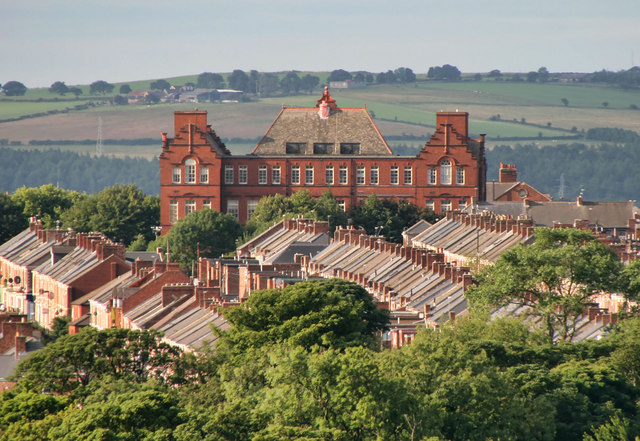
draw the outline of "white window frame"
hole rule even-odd
[[[326,166],[325,171],[325,184],[328,185],[334,185],[335,180],[334,177],[334,167],[332,166]]]
[[[373,185],[378,185],[379,183],[379,167],[377,166],[371,166],[370,171],[370,183]]]
[[[348,166],[340,166],[339,169],[339,184],[342,185],[348,185]]]
[[[390,184],[393,185],[399,185],[399,167],[397,166],[391,166],[390,169]]]
[[[279,185],[281,182],[281,167],[278,165],[272,167],[272,184]]]
[[[431,169],[428,169],[428,184],[431,185],[436,185],[437,183],[437,169],[433,168],[429,168]]]
[[[268,167],[265,165],[260,165],[258,168],[258,184],[261,185],[267,185]]]
[[[196,211],[196,201],[194,200],[186,200],[185,203],[185,216],[186,216],[195,211]]]
[[[458,202],[458,209],[460,210],[464,210],[467,206],[467,201],[464,199],[460,199]]]
[[[185,183],[190,184],[195,184],[196,182],[196,161],[192,158],[190,158],[185,161]]]
[[[451,200],[442,200],[440,204],[440,210],[443,215],[446,211],[451,211],[452,209],[452,204]]]
[[[248,174],[247,165],[239,165],[238,170],[238,179],[239,179],[238,183],[244,185],[248,184]]]
[[[210,209],[212,208],[211,201],[209,200],[204,200],[203,203],[203,209]]]
[[[170,224],[174,224],[178,221],[179,217],[179,202],[176,200],[172,200],[170,201],[169,210],[169,222]]]
[[[300,183],[300,166],[298,165],[293,165],[295,166],[291,166],[291,184],[294,185],[299,185]]]
[[[435,212],[435,202],[432,200],[426,200],[425,203],[425,208],[430,209],[430,210]]]
[[[179,167],[173,167],[172,172],[172,182],[173,184],[177,184],[181,183],[181,168]]]
[[[237,219],[239,219],[239,201],[237,200],[227,200],[227,214],[231,215]]]
[[[251,216],[256,209],[259,201],[257,200],[248,200],[247,203],[247,220],[251,218]]]
[[[232,165],[225,165],[225,184],[234,184],[234,166]]]
[[[465,183],[465,170],[462,168],[457,168],[456,171],[456,184],[459,185],[464,185]]]
[[[443,185],[451,185],[452,181],[452,162],[448,159],[443,159],[440,164],[440,183]]]
[[[208,167],[201,167],[200,172],[200,182],[203,183],[208,183],[209,181],[209,171]]]
[[[412,185],[413,183],[413,175],[412,170],[413,172],[412,166],[404,166],[403,181],[404,185]]]
[[[337,200],[337,203],[341,211],[346,212],[346,202],[343,200]]]
[[[366,168],[364,165],[360,165],[356,167],[356,184],[359,185],[364,185],[366,182]]]
[[[312,165],[309,165],[305,166],[305,184],[308,185],[312,185],[314,182],[314,168]]]

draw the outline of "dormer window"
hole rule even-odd
[[[334,144],[332,143],[314,143],[313,148],[313,153],[316,154],[332,154],[334,150]]]
[[[356,155],[360,154],[360,143],[341,143],[340,146],[340,154],[351,155]]]
[[[286,154],[305,154],[306,152],[306,143],[287,142],[286,145]]]

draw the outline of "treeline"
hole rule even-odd
[[[442,323],[439,329],[422,329],[410,345],[391,351],[380,349],[379,331],[386,329],[386,311],[377,308],[368,293],[358,285],[336,279],[326,281],[302,282],[282,290],[254,291],[245,305],[221,310],[232,328],[221,332],[215,347],[188,353],[167,344],[156,331],[87,328],[77,334],[63,336],[20,364],[17,373],[18,386],[0,395],[0,440],[131,439],[177,441],[234,440],[443,441],[522,440],[595,441],[632,440],[640,434],[637,403],[640,398],[640,321],[631,318],[615,326],[612,334],[598,341],[552,345],[545,343],[521,321],[507,317],[487,323],[480,317]]]
[[[4,172],[0,174],[0,191],[7,192],[12,192],[23,186],[34,187],[50,184],[63,188],[80,192],[96,193],[115,184],[135,184],[146,194],[158,195],[160,178],[158,160],[133,157],[122,158],[81,154],[54,149],[42,150],[20,150],[9,148],[0,148],[0,162],[3,166]]]
[[[538,146],[534,144],[501,145],[487,151],[488,180],[498,180],[498,169],[500,163],[516,164],[518,171],[518,179],[528,183],[544,193],[548,193],[555,199],[573,200],[583,191],[586,200],[620,201],[638,199],[640,184],[640,175],[637,170],[640,159],[640,143],[621,145],[603,144],[596,146],[589,146],[579,143]]]

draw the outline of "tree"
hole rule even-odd
[[[262,97],[269,97],[276,93],[279,87],[279,81],[277,75],[270,73],[260,73],[258,79],[258,95]]]
[[[50,93],[54,93],[58,94],[62,96],[69,92],[69,89],[64,82],[59,81],[55,81],[48,89]]]
[[[540,67],[537,72],[537,78],[539,82],[543,83],[548,81],[549,80],[550,74],[546,67]]]
[[[62,215],[62,219],[65,227],[69,227],[81,232],[100,231],[111,239],[129,245],[139,234],[143,234],[149,241],[155,236],[152,227],[159,224],[159,201],[157,197],[145,195],[135,184],[127,185],[116,184],[103,190],[97,194],[91,195],[80,201]]]
[[[60,220],[64,211],[68,210],[85,197],[75,192],[58,188],[49,184],[35,188],[21,187],[13,194],[13,199],[22,209],[25,219],[35,216],[41,220],[45,228],[56,228],[56,221]]]
[[[76,87],[70,87],[68,91],[73,94],[76,98],[83,93],[81,88]]]
[[[605,108],[607,108],[609,105],[609,103],[605,101],[606,102],[602,102],[602,106]]]
[[[287,73],[285,77],[280,81],[280,87],[284,93],[289,95],[294,94],[292,95],[297,95],[299,90],[301,86],[301,80],[296,72],[290,71],[292,72]]]
[[[307,91],[308,93],[312,93],[314,89],[318,86],[319,82],[319,77],[308,74],[301,78],[300,84],[300,88],[303,90]]]
[[[150,89],[153,90],[166,90],[170,88],[171,84],[167,81],[163,79],[159,79],[161,80],[157,80],[150,83]]]
[[[457,81],[461,79],[461,73],[457,67],[448,64],[444,64],[446,65],[440,66],[430,67],[427,74],[428,78],[436,80]]]
[[[388,72],[383,72],[379,73],[376,77],[376,82],[381,84],[390,83],[388,84],[395,83],[397,80],[396,76],[394,72],[390,70],[386,71]]]
[[[119,93],[123,95],[126,95],[132,92],[132,91],[131,87],[127,84],[122,84],[119,89]]]
[[[331,72],[327,79],[328,82],[337,81],[344,81],[352,79],[352,75],[347,71],[342,69],[336,69]]]
[[[300,282],[280,290],[271,289],[255,291],[244,304],[224,311],[223,314],[233,328],[221,333],[221,341],[236,351],[243,351],[252,347],[259,347],[274,343],[284,343],[309,349],[315,346],[339,349],[356,346],[375,347],[377,333],[386,329],[388,322],[388,311],[377,308],[376,303],[368,292],[357,284],[338,279]]]
[[[178,221],[171,229],[166,237],[171,255],[185,267],[189,268],[193,262],[197,260],[198,254],[202,257],[218,257],[225,253],[234,250],[236,245],[236,239],[242,234],[242,228],[233,215],[219,213],[210,209],[202,209],[191,213]]]
[[[530,82],[535,82],[537,81],[539,76],[538,72],[534,71],[531,71],[527,73],[527,81]]]
[[[128,103],[128,98],[125,96],[120,95],[116,95],[113,100],[114,104],[119,105],[127,105]]]
[[[248,75],[242,70],[236,69],[227,77],[228,84],[231,89],[240,90],[246,92],[250,91],[249,87],[250,79]]]
[[[263,197],[260,199],[253,214],[246,224],[246,229],[249,234],[259,233],[270,227],[273,223],[281,221],[286,215],[293,212],[293,206],[290,200],[278,193]]]
[[[399,67],[401,68],[397,68],[394,72],[396,78],[402,83],[412,83],[416,81],[416,77],[412,69],[404,67]]]
[[[221,75],[216,73],[204,72],[199,75],[197,79],[197,84],[196,82],[198,88],[212,89],[216,89],[223,88],[225,83],[224,84],[224,79]]]
[[[545,333],[549,343],[553,343],[557,339],[570,342],[575,332],[577,320],[584,312],[591,299],[592,295],[602,290],[607,291],[615,290],[619,282],[621,264],[616,254],[606,245],[596,240],[590,232],[573,229],[557,229],[537,228],[535,232],[535,243],[529,246],[520,245],[502,254],[495,264],[484,269],[477,277],[479,285],[471,288],[466,294],[473,306],[486,305],[490,307],[501,307],[511,303],[517,305],[525,306],[531,315],[539,319],[541,328]]]
[[[565,107],[568,107],[569,105],[569,100],[566,98],[561,98],[561,101]]]
[[[23,84],[17,81],[9,81],[2,86],[2,90],[6,96],[22,96],[27,92],[27,87]]]
[[[101,94],[105,95],[112,92],[115,86],[103,80],[99,80],[94,82],[90,85],[90,95]]]
[[[496,79],[501,78],[502,78],[502,74],[500,70],[496,69],[494,69],[487,74],[487,77]]]
[[[10,196],[5,193],[0,193],[0,225],[4,226],[0,230],[0,244],[4,243],[28,227],[28,217],[23,212],[23,207]]]

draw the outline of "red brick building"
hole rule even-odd
[[[329,189],[344,209],[348,210],[373,194],[407,200],[421,207],[430,207],[437,212],[463,208],[473,201],[485,201],[486,166],[483,135],[478,139],[470,139],[468,129],[468,112],[437,112],[436,131],[417,156],[406,157],[394,155],[365,108],[339,108],[326,87],[324,94],[314,107],[284,107],[250,155],[233,156],[207,122],[207,111],[175,111],[175,136],[171,139],[163,132],[162,152],[159,157],[161,177],[161,223],[163,235],[180,218],[195,210],[207,207],[234,215],[242,224],[247,221],[261,197],[278,193],[287,196],[303,188],[317,197]]]

